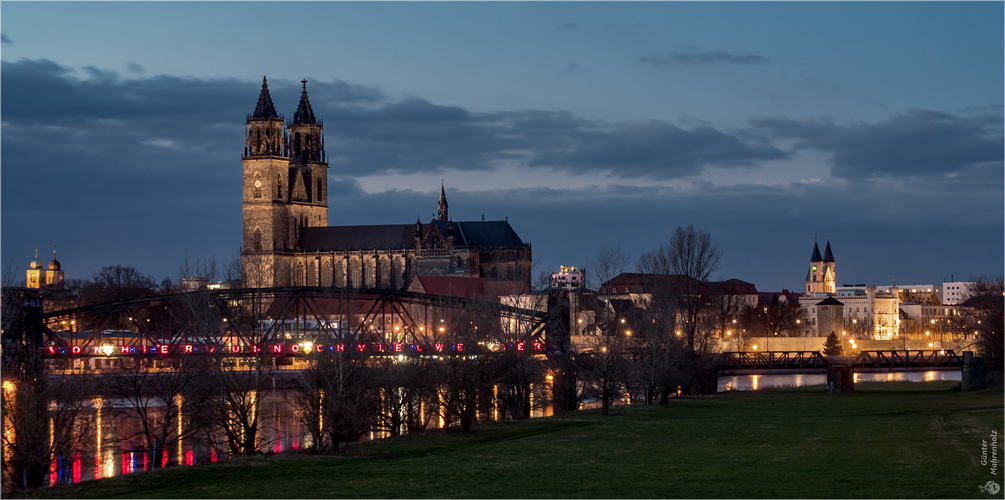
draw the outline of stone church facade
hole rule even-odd
[[[523,242],[507,221],[453,221],[449,216],[445,192],[442,186],[435,219],[427,223],[350,226],[328,226],[327,187],[327,164],[322,120],[316,118],[309,101],[304,80],[300,103],[291,121],[287,122],[276,112],[265,79],[255,111],[247,116],[243,165],[243,240],[241,253],[244,287],[333,287],[405,290],[415,275],[474,277],[531,282],[531,245]]]

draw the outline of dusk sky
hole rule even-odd
[[[634,258],[666,241],[675,227],[689,224],[710,231],[724,253],[717,277],[752,281],[760,291],[802,290],[814,239],[833,244],[838,284],[923,284],[1003,272],[1005,220],[1003,3],[724,3],[324,3],[221,2],[109,3],[3,2],[1,8],[2,162],[0,213],[3,263],[13,262],[21,278],[36,249],[47,263],[55,244],[67,278],[88,278],[106,264],[132,265],[145,274],[176,279],[183,255],[225,259],[238,254],[241,241],[241,161],[245,116],[254,110],[265,75],[278,111],[292,117],[304,78],[316,115],[324,120],[329,169],[329,225],[398,224],[432,220],[443,179],[453,220],[508,219],[521,238],[532,243],[536,270],[581,264],[601,246],[620,245]]]

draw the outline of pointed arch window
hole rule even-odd
[[[257,199],[262,197],[262,188],[261,190],[262,184],[261,177],[260,173],[256,172],[254,176],[253,185],[253,197]]]
[[[323,199],[322,184],[322,180],[319,178],[317,181],[317,190],[315,196],[315,201],[320,203]]]
[[[294,276],[294,286],[304,286],[305,282],[305,269],[303,263],[299,262],[295,265]]]
[[[256,227],[254,232],[253,241],[253,249],[256,251],[262,251],[262,233],[260,228]]]
[[[333,275],[332,264],[330,260],[326,260],[322,262],[321,269],[321,281],[320,285],[324,287],[332,287]]]
[[[307,277],[306,286],[316,286],[318,283],[318,277],[316,271],[316,267],[314,261],[310,260],[307,265]]]
[[[338,259],[335,263],[333,273],[333,286],[338,287],[345,287],[345,264],[344,259]]]
[[[388,258],[384,258],[380,260],[379,269],[379,282],[378,286],[381,288],[391,288],[391,262]]]
[[[349,288],[359,288],[361,284],[361,267],[359,259],[353,259],[350,263],[350,279]]]
[[[277,195],[276,193],[277,198],[282,199],[282,178],[281,174],[277,174]]]
[[[363,277],[365,281],[364,288],[375,288],[374,283],[375,271],[374,267],[374,263],[372,259],[364,258],[364,262]]]

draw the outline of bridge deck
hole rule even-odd
[[[933,350],[929,351],[862,351],[856,356],[825,356],[818,351],[725,352],[720,354],[716,362],[716,370],[721,374],[737,375],[742,374],[826,373],[827,366],[836,365],[850,366],[857,373],[877,373],[902,371],[956,370],[962,368],[963,362],[962,357],[951,350]]]

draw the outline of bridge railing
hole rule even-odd
[[[820,351],[806,351],[726,352],[720,353],[716,363],[717,369],[779,369],[824,368],[835,363],[864,368],[950,367],[963,366],[963,358],[952,350],[913,350],[907,351],[885,350],[860,351],[856,356],[825,357]]]
[[[897,367],[952,366],[962,366],[963,362],[962,357],[951,350],[911,350],[907,351],[889,350],[876,350],[874,351],[861,351],[855,359],[854,366],[871,367],[881,368],[886,367],[893,368]]]
[[[765,368],[769,369],[776,368],[823,368],[827,366],[827,361],[819,351],[769,351],[765,352],[756,351],[752,352],[724,352],[719,355],[716,366],[723,369]]]

